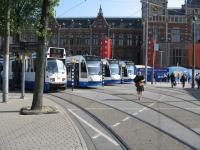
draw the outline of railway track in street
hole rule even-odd
[[[73,92],[61,93],[55,93],[50,95],[63,100],[77,105],[78,109],[89,111],[90,116],[94,116],[96,121],[102,123],[104,127],[108,127],[113,130],[118,137],[121,137],[118,139],[123,139],[123,143],[127,142],[127,147],[139,149],[146,148],[145,145],[141,145],[142,141],[138,142],[138,139],[143,139],[145,144],[145,137],[140,136],[137,134],[138,138],[133,139],[135,133],[127,135],[128,133],[124,131],[123,127],[117,130],[115,127],[120,126],[118,125],[129,121],[132,127],[129,131],[134,131],[137,127],[134,125],[136,124],[141,127],[140,131],[143,133],[141,130],[148,132],[152,131],[151,136],[147,139],[151,139],[151,148],[157,148],[162,149],[166,148],[166,145],[170,143],[171,145],[173,147],[182,147],[182,149],[196,149],[198,146],[192,144],[170,132],[160,127],[155,124],[138,116],[139,113],[148,109],[155,112],[161,116],[166,118],[169,120],[174,122],[186,130],[190,134],[195,137],[199,138],[199,134],[191,129],[186,125],[185,125],[178,120],[166,115],[164,112],[159,111],[152,107],[152,100],[154,102],[152,99],[147,99],[147,103],[145,97],[145,102],[141,103],[142,102],[133,101],[129,98],[127,98],[125,93],[117,91],[117,93],[107,90],[105,91],[101,89],[94,89],[95,92],[100,93],[112,95],[119,98],[116,102],[135,103],[143,107],[136,113],[132,113],[114,106],[109,103],[105,103],[105,101],[98,101],[93,99],[86,96],[74,94]],[[119,114],[116,116],[123,116],[120,121],[113,121],[112,123],[108,121],[105,116],[107,116],[110,114]],[[98,110],[94,108],[87,108],[92,105],[97,106],[101,108],[107,107],[103,110],[109,110],[108,113],[103,113],[104,117]],[[159,135],[164,142],[168,141],[169,143],[161,144],[157,144],[152,144],[152,143],[156,142],[154,137]],[[73,96],[73,99],[68,99],[65,97],[70,97],[70,95]],[[101,96],[98,93],[97,96]],[[82,91],[87,91],[86,89]],[[148,100],[151,100],[149,103]],[[117,89],[112,89],[115,90]],[[123,126],[125,125],[120,125]]]
[[[135,100],[138,98],[135,98],[134,103],[137,103],[145,107],[146,108],[151,109],[167,117],[181,125],[190,130],[199,136],[200,136],[200,135],[199,131],[195,131],[193,126],[197,126],[199,125],[200,115],[200,105],[191,101],[192,100],[186,100],[182,98],[176,97],[169,94],[161,93],[159,92],[161,91],[157,91],[161,97],[156,98],[158,99],[148,97],[144,97],[142,101]],[[188,103],[193,105],[196,106],[194,110],[196,110],[199,112],[190,111],[192,110],[188,109],[178,106],[180,103],[180,101],[174,100],[176,101],[171,100],[166,102],[164,100],[165,97],[163,97],[161,96],[171,97],[184,101],[184,103]],[[111,90],[113,95],[115,95],[125,100],[132,101],[134,101],[133,100],[132,96],[130,99],[130,93],[120,93],[120,91],[118,91],[114,94],[114,91],[116,90]],[[144,91],[146,91],[150,92],[154,94],[156,92],[148,89]],[[111,92],[107,92],[110,90],[103,90],[104,92],[110,94]],[[191,125],[191,119],[196,120],[196,122],[193,121]],[[147,104],[151,103],[155,105],[150,106]],[[178,103],[178,104],[173,104],[171,104],[175,102]],[[173,110],[177,111],[174,114]],[[135,97],[138,97],[136,96],[138,95],[134,94]],[[167,108],[165,109],[160,109],[162,108]],[[184,116],[184,118],[182,117],[180,116]],[[102,93],[102,88],[101,91]]]
[[[122,148],[120,149],[126,150],[130,150],[130,148],[124,140],[122,139],[121,138],[114,130],[107,125],[100,119],[92,113],[80,105],[72,101],[68,100],[65,98],[64,98],[61,96],[56,95],[52,94],[47,94],[53,97],[55,97],[59,99],[61,99],[68,102],[69,103],[73,105],[79,109],[83,111],[87,114],[105,129],[109,134],[110,135],[111,135],[114,140],[113,143],[118,146],[118,145]],[[81,120],[79,116],[76,115],[73,111],[69,110],[69,111],[79,119]],[[110,139],[109,136],[108,139]]]

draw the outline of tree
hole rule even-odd
[[[58,1],[59,0],[43,0],[42,7],[42,12],[40,22],[38,39],[39,41],[39,45],[40,47],[38,52],[37,50],[37,63],[38,67],[36,67],[36,72],[35,87],[32,104],[31,109],[32,110],[41,110],[43,105],[43,93],[44,83],[44,79],[45,61],[45,55],[47,47],[47,40],[48,28],[48,24],[49,16],[53,14],[53,8]]]
[[[10,30],[12,34],[13,35],[17,35],[18,43],[20,40],[20,34],[24,28],[32,26],[33,27],[37,30],[38,28],[39,30],[38,34],[40,43],[40,49],[44,51],[44,46],[42,46],[46,41],[47,27],[43,20],[41,16],[42,11],[44,8],[44,1],[42,0],[18,0],[12,1],[12,5],[10,4],[11,0],[0,0],[1,5],[0,6],[0,36],[4,36],[5,46],[5,50],[4,57],[5,55],[4,62],[4,74],[4,79],[5,81],[3,87],[3,101],[7,101],[8,93],[8,78],[9,46],[9,42]],[[53,15],[54,9],[54,7],[58,4],[59,0],[50,0],[47,2],[45,2],[45,5],[48,4],[48,13],[44,15],[50,16],[48,15]],[[38,57],[42,56],[40,51],[38,51]],[[8,8],[5,10],[8,10],[6,15],[4,13],[5,8]],[[46,28],[44,29],[43,27],[45,24]],[[34,104],[32,108],[36,108]],[[40,70],[37,72],[41,74]],[[6,16],[7,17],[5,19],[4,16]],[[43,39],[44,35],[46,37]],[[39,94],[34,94],[34,95],[38,95]],[[41,6],[43,6],[42,8],[41,10]],[[6,32],[3,31],[5,30]],[[43,58],[42,61],[44,60]],[[42,86],[44,85],[39,85]]]
[[[38,66],[36,70],[35,83],[35,88],[33,98],[32,107],[31,105],[31,110],[38,110],[42,109],[43,96],[44,78],[45,60],[45,55],[47,44],[47,34],[48,22],[49,14],[50,0],[43,0],[42,8],[42,12],[40,22],[41,25],[39,29],[40,34],[38,40],[39,38],[39,43],[40,49],[37,53],[37,63],[36,63]]]

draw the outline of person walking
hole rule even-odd
[[[199,90],[200,86],[200,73],[197,73],[195,77],[195,80],[197,84],[197,87]]]
[[[134,78],[137,93],[138,97],[138,100],[141,100],[143,91],[144,91],[144,80],[145,82],[144,77],[141,73],[142,72],[138,72],[138,73],[135,78],[135,80]]]
[[[183,89],[185,87],[185,83],[187,79],[185,74],[183,74],[180,79],[180,80],[182,84]]]
[[[172,72],[170,76],[171,84],[172,89],[176,84],[175,78],[175,74]]]

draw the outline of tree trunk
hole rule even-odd
[[[8,100],[9,82],[9,45],[10,41],[9,43],[10,33],[10,18],[11,4],[11,0],[7,0],[6,3],[6,16],[5,21],[6,19],[5,24],[5,36],[4,34],[5,41],[4,39],[5,43],[4,58],[3,75],[3,102],[6,102]]]
[[[45,55],[47,46],[47,32],[48,24],[49,10],[50,0],[43,0],[42,9],[42,14],[41,18],[40,23],[41,26],[39,30],[41,35],[39,37],[39,49],[37,52],[37,58],[36,62],[37,66],[36,67],[35,82],[35,86],[33,98],[31,109],[32,110],[38,110],[42,109],[43,102],[43,98],[44,80],[44,72],[46,64],[46,59]]]

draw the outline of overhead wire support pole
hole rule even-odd
[[[149,4],[148,0],[146,0],[146,21],[145,28],[146,26],[145,30],[146,29],[145,33],[146,31],[145,38],[145,85],[147,82],[147,77],[148,71],[147,70],[148,56],[148,18],[149,12],[148,14],[149,9],[148,11]]]
[[[194,78],[195,74],[195,12],[193,9],[192,22],[192,88],[196,87],[195,86],[195,80],[194,82],[195,78],[194,80],[195,76]]]

